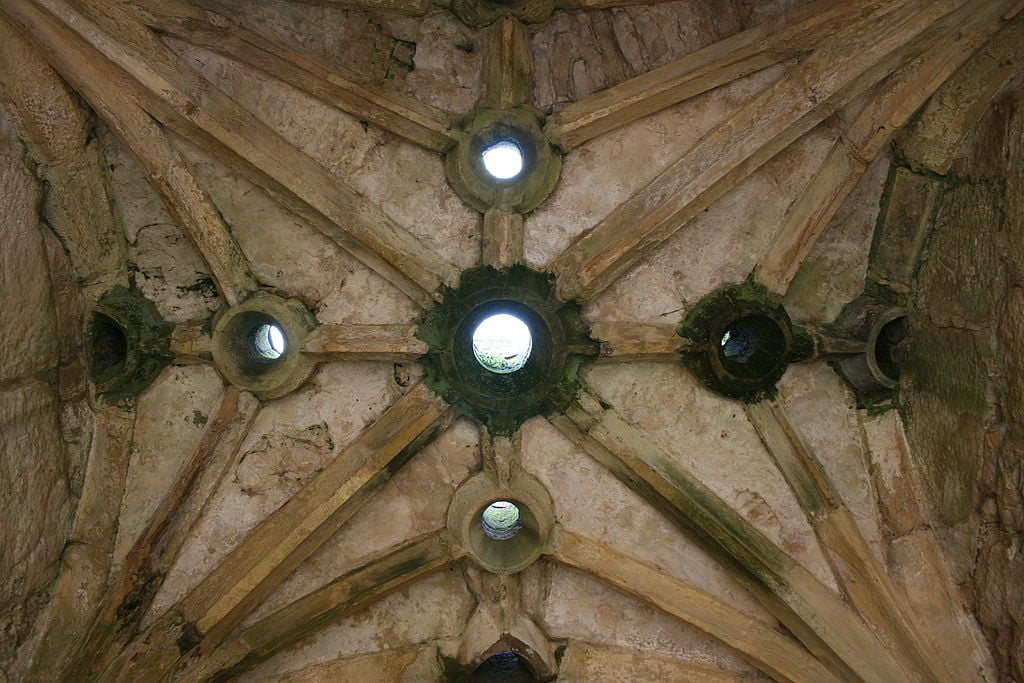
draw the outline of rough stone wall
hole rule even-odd
[[[947,178],[933,233],[924,253],[911,296],[912,340],[904,399],[908,436],[931,498],[933,522],[938,526],[946,554],[966,599],[975,605],[977,616],[993,646],[1001,676],[1008,680],[1024,680],[1024,511],[1021,474],[1024,457],[1024,283],[1024,91],[1019,90],[995,104]]]
[[[61,384],[66,386],[77,370],[64,362],[74,355],[78,331],[69,321],[75,314],[76,286],[61,245],[40,222],[39,214],[43,196],[40,184],[26,163],[24,150],[0,110],[0,310],[4,311],[0,332],[0,542],[0,671],[9,666],[16,647],[25,636],[46,600],[48,586],[54,578],[67,537],[74,506],[73,488],[80,479],[82,463],[72,455],[79,450],[63,446]]]

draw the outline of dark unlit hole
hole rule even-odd
[[[123,363],[127,359],[128,345],[127,337],[121,326],[111,318],[101,313],[94,313],[92,327],[92,362],[95,369],[99,371],[109,370]]]
[[[882,327],[875,342],[874,353],[876,362],[880,370],[890,379],[895,381],[900,378],[900,370],[899,363],[907,333],[907,316],[901,316],[891,321]]]
[[[537,680],[525,659],[512,652],[506,651],[496,653],[482,663],[470,676],[469,681],[476,683],[525,683]]]
[[[755,378],[768,374],[781,363],[785,361],[787,350],[786,337],[778,322],[767,316],[752,315],[740,318],[731,323],[722,334],[718,342],[718,351],[720,360],[724,369],[735,376],[749,378]]]

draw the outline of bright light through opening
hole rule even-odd
[[[517,317],[507,314],[496,314],[486,318],[477,326],[472,335],[473,351],[478,362],[489,371],[501,374],[512,373],[522,368],[526,363],[532,350],[532,337],[528,326]]]
[[[485,148],[482,153],[483,164],[488,173],[496,179],[504,180],[514,178],[522,172],[524,164],[522,149],[514,142],[510,140],[500,140]]]
[[[519,508],[513,503],[508,501],[494,501],[483,512],[481,518],[481,524],[486,534],[491,538],[497,540],[508,540],[514,537],[521,529]]]
[[[287,342],[283,330],[279,325],[270,323],[263,323],[254,328],[252,339],[252,352],[259,360],[268,361],[277,360],[284,354],[287,348]]]

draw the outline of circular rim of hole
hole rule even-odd
[[[533,333],[529,325],[521,318],[511,313],[500,312],[489,315],[476,324],[471,335],[472,352],[477,362],[486,370],[495,374],[509,374],[520,371],[528,362],[533,350]],[[482,334],[496,335],[488,338],[481,338]]]

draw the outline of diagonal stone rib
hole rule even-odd
[[[880,84],[873,95],[847,125],[807,188],[788,209],[766,252],[755,269],[755,278],[775,294],[783,296],[819,237],[871,164],[941,85],[991,38],[995,35],[1021,6],[1020,1],[989,2],[980,7],[969,4],[941,23],[946,32],[942,48],[928,51],[901,67]]]
[[[416,325],[394,324],[365,325],[351,324],[321,325],[309,336],[302,349],[303,353],[315,356],[318,361],[351,360],[363,360],[397,362],[413,362],[428,351],[426,343],[416,338]]]
[[[485,54],[483,106],[503,109],[523,104],[530,105],[533,100],[533,66],[532,55],[525,27],[516,17],[505,16],[491,29]]]
[[[204,149],[264,189],[282,203],[423,306],[429,305],[440,284],[457,279],[457,268],[432,252],[382,211],[190,69],[117,0],[94,0],[84,5],[66,0],[4,0],[0,5],[18,20],[37,42],[46,39],[44,47],[50,57],[115,63],[124,73],[115,80],[125,85],[151,116]]]
[[[100,608],[103,590],[108,578],[134,435],[135,412],[118,407],[108,407],[96,412],[85,476],[72,530],[61,558],[60,570],[48,605],[35,624],[26,649],[24,670],[29,681],[59,680],[83,641],[86,631]]]
[[[679,361],[687,342],[677,334],[675,326],[663,324],[621,323],[592,323],[591,328],[591,336],[600,342],[601,353],[595,362],[625,362],[648,361],[670,362]]]
[[[113,577],[104,595],[99,612],[89,632],[89,637],[82,649],[83,654],[75,666],[80,670],[123,647],[142,619],[176,559],[182,546],[200,518],[205,507],[227,473],[231,471],[240,454],[240,448],[259,412],[260,403],[252,394],[227,386],[217,413],[209,424],[198,447],[179,472],[177,479],[150,518],[147,524],[127,555],[119,575]]]
[[[827,555],[841,586],[861,615],[879,630],[914,662],[916,670],[925,673],[931,681],[947,678],[930,655],[919,626],[897,596],[889,577],[871,550],[856,524],[853,516],[843,503],[817,458],[788,419],[782,406],[774,401],[768,400],[744,406],[748,418],[803,508],[823,547],[832,552]]]
[[[836,30],[842,21],[849,19],[870,3],[863,1],[815,0],[764,24],[745,31],[566,106],[550,118],[545,130],[552,142],[567,151],[599,135],[807,51]],[[597,6],[622,4],[612,1]],[[591,2],[580,0],[590,7]]]
[[[584,390],[565,412],[548,418],[554,426],[651,504],[669,520],[700,543],[702,547],[734,574],[797,638],[839,678],[857,680],[909,681],[921,673],[903,651],[889,648],[854,610],[714,493],[643,436],[589,390]]]
[[[288,501],[255,528],[202,582],[134,641],[107,668],[103,677],[114,680],[150,681],[160,679],[182,654],[198,646],[203,653],[210,651],[308,557],[328,539],[409,460],[449,424],[452,415],[448,405],[422,384],[418,384],[342,451],[340,455]]]
[[[234,305],[259,287],[245,257],[231,235],[220,214],[209,199],[189,165],[171,143],[161,126],[137,105],[129,93],[120,85],[117,70],[101,60],[91,59],[76,45],[66,45],[51,27],[41,25],[31,34],[41,45],[54,66],[89,103],[139,160],[147,178],[164,200],[179,225],[193,243],[208,266],[219,289],[229,304]],[[4,5],[5,9],[25,24],[42,15],[25,4],[18,6]]]
[[[558,525],[555,534],[552,555],[558,562],[589,574],[619,590],[676,618],[723,643],[766,674],[780,681],[840,681],[838,677],[797,642],[730,606],[696,586],[677,578],[606,545],[574,533]]]
[[[200,653],[198,649],[181,660],[168,677],[172,680],[223,680],[237,675],[330,623],[361,610],[374,601],[450,566],[459,559],[459,555],[451,550],[444,530],[422,537],[348,572],[325,586],[282,608],[244,629],[208,653]]]
[[[559,293],[563,298],[590,301],[686,223],[785,148],[861,93],[866,91],[904,63],[929,50],[943,50],[944,30],[928,30],[936,22],[970,1],[975,8],[983,0],[880,0],[796,65],[791,67],[779,80],[695,144],[683,157],[578,239],[551,264],[559,279]]]
[[[139,17],[145,24],[158,31],[211,50],[261,71],[321,101],[433,151],[442,152],[455,143],[449,132],[454,118],[449,114],[399,93],[386,93],[361,85],[352,78],[342,74],[340,68],[321,57],[293,45],[281,45],[235,23],[218,3],[208,0],[197,0],[187,3],[176,0],[146,0],[140,3],[146,12]]]

